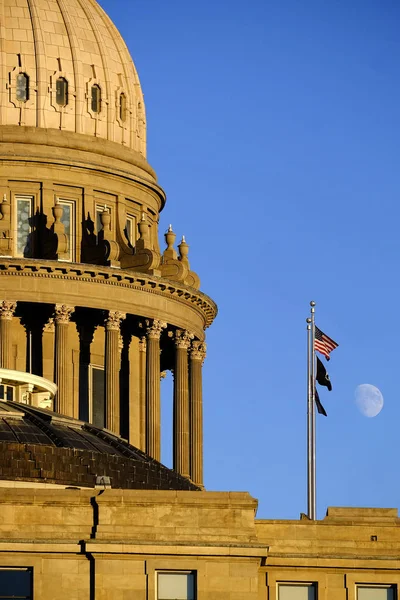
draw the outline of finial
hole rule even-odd
[[[108,214],[109,210],[109,209],[107,205],[105,203],[104,207],[103,212],[107,212]]]
[[[146,220],[146,216],[144,210],[142,213],[141,221],[145,222]]]
[[[306,319],[307,324],[311,324],[312,323],[312,319],[310,317]]]
[[[310,305],[311,307],[315,307],[316,306],[316,302],[312,301],[311,300]]]
[[[59,205],[60,204],[60,200],[57,196],[55,199],[55,205]]]
[[[7,202],[7,197],[6,193],[4,193],[3,198],[3,202]]]
[[[186,240],[184,234],[182,237],[181,243],[186,243]]]
[[[169,233],[173,232],[172,225],[173,224],[170,224],[168,229],[168,233]]]

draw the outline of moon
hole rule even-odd
[[[360,412],[365,416],[370,418],[375,417],[380,413],[383,407],[384,403],[383,395],[378,388],[370,384],[360,384],[355,391],[355,402]]]

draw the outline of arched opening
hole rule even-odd
[[[91,110],[95,113],[100,113],[101,111],[101,89],[99,85],[96,84],[92,86],[91,91]]]
[[[56,103],[60,106],[66,106],[68,103],[68,83],[66,79],[62,77],[61,77],[57,79],[56,84]]]
[[[16,80],[16,97],[18,101],[22,102],[26,102],[29,98],[29,76],[24,73],[18,73]]]

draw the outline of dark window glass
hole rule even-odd
[[[6,397],[7,401],[13,401],[14,397],[14,388],[10,386],[7,386]],[[1,595],[1,591],[0,589],[0,593]]]
[[[10,569],[4,570],[0,569],[0,599],[7,600],[10,598],[17,598],[23,600],[32,600],[32,571],[29,569]]]
[[[91,108],[94,113],[100,113],[101,109],[101,90],[100,86],[96,85],[93,85],[91,89]]]
[[[92,367],[92,422],[96,427],[105,428],[105,399],[104,370],[100,368]]]
[[[4,397],[5,391],[5,387],[4,385],[0,385],[0,399],[2,400],[6,399]]]
[[[120,103],[119,107],[120,119],[123,122],[125,122],[127,117],[127,102],[126,97],[124,93],[123,92],[120,96]]]
[[[56,103],[61,106],[66,106],[68,103],[68,83],[66,79],[64,78],[58,78],[56,84]]]
[[[25,102],[29,99],[29,77],[25,73],[21,73],[17,75],[16,82],[16,97],[18,101]]]

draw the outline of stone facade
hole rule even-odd
[[[189,263],[189,247],[184,237],[177,246],[172,225],[165,234],[165,249],[160,249],[158,223],[167,198],[146,158],[146,127],[143,97],[136,70],[121,36],[95,0],[0,0],[0,407],[0,597],[33,600],[398,600],[400,520],[395,509],[330,509],[324,520],[268,521],[256,519],[257,502],[246,493],[203,491],[203,400],[202,369],[206,354],[205,333],[218,312],[214,302],[200,290],[200,280]],[[162,434],[160,379],[166,369],[174,373],[173,471],[159,464]]]

